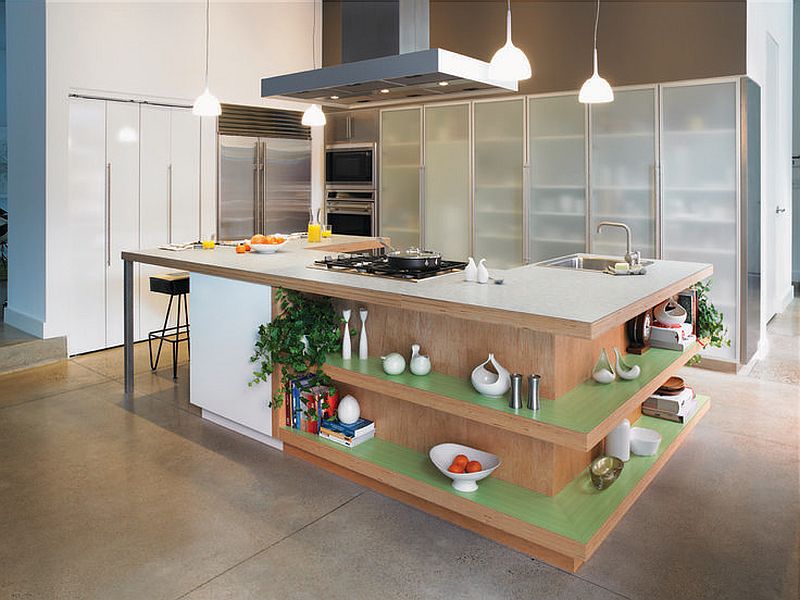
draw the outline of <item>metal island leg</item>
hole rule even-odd
[[[133,393],[134,385],[134,353],[133,349],[134,337],[134,315],[133,302],[134,298],[133,279],[133,262],[129,260],[124,260],[123,280],[124,292],[124,387],[125,393],[129,395]]]

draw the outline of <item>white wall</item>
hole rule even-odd
[[[31,0],[26,2],[9,2],[6,7],[7,47],[8,122],[9,162],[9,295],[5,318],[8,323],[42,337],[45,318],[45,179],[43,175],[45,160],[45,44],[44,29],[46,8],[44,0]]]
[[[761,86],[762,126],[761,172],[762,190],[762,317],[764,324],[774,313],[782,310],[786,300],[791,298],[791,224],[792,220],[791,185],[792,107],[792,39],[793,5],[791,0],[747,0],[747,74]],[[772,36],[779,47],[778,72],[778,90],[770,89],[767,80],[767,36]],[[768,117],[770,94],[775,94],[778,111],[774,121]],[[776,207],[786,208],[786,212],[778,217],[775,212]],[[769,131],[768,124],[774,122],[776,127]],[[768,220],[774,223],[773,231]]]
[[[794,157],[800,155],[800,0],[794,0],[793,33],[793,94],[792,153]],[[800,166],[793,168],[792,179],[792,204],[793,208],[792,223],[792,282],[800,282]]]
[[[157,2],[130,0],[83,1],[46,0],[46,52],[47,64],[46,95],[46,208],[46,301],[37,311],[45,337],[64,335],[69,307],[59,298],[69,275],[69,257],[62,251],[70,234],[63,226],[66,217],[68,93],[75,92],[143,99],[161,99],[190,104],[202,89],[203,79],[205,28],[205,2],[201,0],[176,0]],[[210,88],[224,102],[301,109],[305,106],[260,99],[260,77],[312,68],[312,37],[313,15],[321,0],[264,0],[254,1],[211,0]],[[203,125],[204,131],[201,232],[213,231],[216,163],[213,119]],[[23,305],[18,301],[10,300],[10,309]],[[317,37],[322,38],[318,20]],[[26,235],[24,227],[17,234]]]

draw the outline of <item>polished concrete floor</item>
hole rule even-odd
[[[690,368],[681,373],[701,392],[713,395],[714,407],[592,558],[573,576],[202,420],[188,403],[188,366],[183,358],[176,386],[167,359],[158,373],[149,373],[145,346],[137,347],[136,396],[126,401],[122,387],[121,351],[117,349],[0,377],[0,599],[179,599],[399,598],[698,599],[798,599],[800,385],[792,375],[800,362],[800,302],[770,325],[770,352],[746,378]]]

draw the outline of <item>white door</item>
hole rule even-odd
[[[169,243],[170,229],[170,144],[171,109],[162,107],[142,106],[140,126],[140,217],[139,240],[141,248],[152,248]],[[139,316],[137,322],[139,339],[145,339],[148,332],[162,327],[168,301],[167,295],[149,292],[149,277],[154,274],[169,272],[164,268],[141,263],[138,280]]]
[[[171,243],[186,243],[199,241],[200,235],[200,118],[193,115],[188,109],[172,109],[171,114],[171,226]]]
[[[107,215],[107,246],[109,251],[106,257],[106,347],[120,345],[123,341],[123,262],[120,256],[122,250],[139,249],[139,105],[108,101],[106,111],[106,165],[108,182]],[[138,303],[134,302],[134,318],[138,319]]]
[[[71,266],[70,288],[65,301],[69,301],[69,318],[67,334],[68,352],[72,355],[105,347],[106,338],[105,323],[107,245],[106,230],[106,201],[105,120],[106,106],[104,101],[71,99],[69,105],[68,154],[69,158],[68,199],[68,220]]]
[[[762,263],[766,267],[761,269],[765,277],[766,298],[762,297],[765,311],[763,316],[767,322],[778,312],[781,296],[778,273],[778,263],[776,250],[777,234],[777,214],[779,190],[779,167],[775,150],[777,145],[779,108],[778,104],[779,90],[779,47],[777,41],[767,33],[766,40],[766,84],[764,88],[764,114],[766,122],[763,133],[762,146],[764,153],[763,167],[764,195],[762,202],[763,241]]]

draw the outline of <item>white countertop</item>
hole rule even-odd
[[[402,307],[411,310],[440,313],[520,326],[548,332],[592,339],[611,328],[621,324],[650,307],[711,274],[713,268],[708,264],[670,261],[656,261],[647,267],[647,275],[641,276],[617,277],[601,273],[530,265],[504,270],[489,269],[491,277],[504,279],[503,285],[464,282],[463,273],[458,272],[414,282],[309,268],[314,261],[334,252],[325,249],[326,244],[309,244],[304,239],[291,241],[276,254],[236,254],[232,247],[218,247],[213,250],[192,249],[178,252],[158,249],[123,252],[124,259],[206,274],[250,281],[342,298]],[[334,236],[329,243],[339,244],[365,239],[347,236]]]

